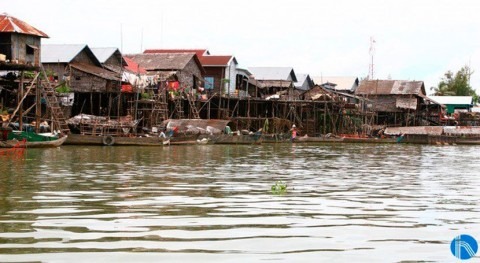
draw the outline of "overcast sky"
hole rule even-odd
[[[27,22],[48,34],[50,38],[42,42],[53,44],[87,44],[91,47],[117,47],[125,53],[138,53],[147,48],[206,48],[214,55],[235,55],[241,67],[270,66],[293,67],[297,73],[307,73],[313,76],[357,76],[362,78],[368,75],[371,58],[369,52],[371,36],[375,39],[374,68],[374,78],[383,79],[424,80],[427,90],[437,84],[447,70],[457,71],[464,65],[470,65],[475,72],[472,76],[471,85],[480,92],[480,1],[471,0],[405,0],[399,1],[377,0],[258,0],[254,1],[226,0],[159,0],[155,1],[139,0],[85,0],[81,1],[63,0],[5,0],[0,2],[0,10]]]

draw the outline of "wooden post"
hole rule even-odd
[[[23,102],[24,92],[23,88],[24,80],[24,71],[22,70],[20,74],[21,74],[21,78],[20,79],[18,97],[19,109],[19,128],[22,132],[23,130]]]
[[[325,136],[326,132],[326,122],[327,104],[325,99],[324,104],[324,111],[323,126],[323,133]]]
[[[35,130],[38,134],[39,130],[41,117],[41,82],[39,77],[36,82],[37,82],[36,87],[36,94],[35,98],[36,102],[36,114],[35,112],[36,120]],[[34,79],[33,81],[35,81]],[[33,83],[32,84],[33,86]]]
[[[93,110],[93,93],[91,90],[90,95],[90,114],[94,115]]]

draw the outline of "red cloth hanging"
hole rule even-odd
[[[170,90],[174,90],[177,91],[180,85],[181,84],[177,81],[169,81],[168,84],[168,86]]]
[[[121,92],[126,93],[133,93],[133,87],[129,84],[122,84],[121,88]]]

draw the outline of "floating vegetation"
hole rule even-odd
[[[274,185],[272,185],[271,190],[272,194],[278,195],[285,194],[287,191],[287,186],[286,182],[280,181],[276,181]]]

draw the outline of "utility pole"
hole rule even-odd
[[[369,79],[372,80],[374,79],[374,62],[375,44],[376,42],[372,35],[370,38],[370,44],[369,53],[371,58],[371,62],[369,66]]]

